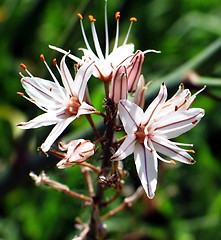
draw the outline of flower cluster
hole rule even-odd
[[[195,152],[191,149],[184,149],[179,146],[193,146],[189,144],[178,143],[170,140],[188,131],[198,124],[204,113],[203,109],[190,107],[197,94],[191,95],[190,91],[181,84],[178,91],[171,99],[167,100],[167,89],[165,83],[162,83],[158,94],[151,104],[143,111],[147,84],[141,74],[145,55],[150,52],[159,53],[154,50],[134,51],[134,44],[128,44],[128,39],[133,22],[138,21],[134,17],[130,19],[131,23],[123,43],[119,46],[119,28],[120,12],[115,13],[116,25],[116,35],[113,49],[110,53],[108,32],[107,11],[105,11],[105,28],[106,44],[105,53],[103,53],[99,43],[95,25],[96,19],[91,15],[89,16],[94,44],[95,53],[89,43],[83,25],[83,16],[79,14],[81,30],[86,48],[79,48],[83,53],[82,59],[77,57],[69,52],[54,46],[49,47],[63,54],[59,67],[56,60],[52,60],[60,76],[62,85],[45,60],[42,54],[40,58],[50,73],[52,81],[33,76],[24,64],[20,64],[29,76],[22,75],[21,82],[28,96],[23,93],[17,93],[41,109],[44,113],[27,122],[22,122],[17,125],[21,128],[28,129],[51,125],[55,125],[50,133],[40,148],[44,152],[53,152],[63,158],[56,166],[61,169],[85,162],[93,155],[100,144],[103,151],[102,158],[103,162],[102,179],[109,174],[112,164],[124,159],[133,152],[136,168],[142,185],[148,197],[153,199],[157,185],[158,159],[165,162],[175,164],[174,160],[188,164],[192,164],[195,162],[190,154]],[[93,143],[88,140],[81,139],[73,140],[68,143],[59,143],[58,148],[61,152],[53,150],[57,139],[70,123],[82,115],[89,115],[96,114],[104,118],[104,122],[106,129],[104,136]],[[104,112],[98,112],[90,101],[87,85],[92,75],[102,81],[105,87],[105,101]],[[76,74],[74,79],[65,62],[67,57],[77,62]],[[127,134],[121,139],[116,139],[116,130],[121,130]],[[123,126],[119,124],[118,116],[121,121]],[[112,176],[116,176],[116,170]],[[112,187],[114,181],[112,177]]]

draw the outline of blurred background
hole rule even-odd
[[[166,82],[171,97],[182,81],[194,93],[206,84],[207,88],[197,96],[194,106],[204,108],[207,113],[198,126],[175,141],[194,143],[196,165],[189,166],[182,164],[171,166],[161,162],[159,169],[159,178],[156,196],[153,200],[148,200],[145,195],[132,207],[105,221],[109,232],[107,239],[144,240],[194,240],[221,239],[221,152],[220,148],[221,138],[221,112],[220,108],[221,94],[221,0],[138,0],[134,1],[124,0],[108,0],[109,32],[113,44],[115,33],[115,24],[114,15],[116,11],[121,11],[120,28],[121,44],[128,30],[130,17],[136,16],[139,21],[134,23],[128,42],[133,42],[138,50],[152,49],[161,50],[161,54],[150,54],[146,55],[143,71],[146,81],[153,81],[147,92],[147,103],[155,96],[162,81]],[[92,13],[97,20],[96,25],[102,47],[104,47],[104,0],[0,0],[0,167],[0,239],[9,240],[27,240],[71,239],[79,232],[75,227],[75,218],[80,217],[85,223],[90,217],[90,207],[84,207],[82,202],[43,186],[37,187],[28,175],[30,171],[39,172],[44,169],[53,179],[65,184],[80,193],[87,193],[81,172],[77,166],[64,170],[59,170],[55,167],[57,160],[52,157],[48,158],[36,151],[52,127],[30,130],[22,130],[15,127],[17,123],[31,119],[41,113],[35,106],[16,94],[17,91],[23,92],[20,82],[20,63],[24,63],[35,76],[49,78],[48,74],[39,57],[43,52],[50,67],[53,58],[61,59],[62,55],[48,48],[49,43],[67,50],[80,57],[79,47],[85,47],[80,29],[79,21],[76,15],[79,11],[85,16],[84,25],[89,39],[91,39],[90,24],[86,16]],[[126,181],[126,192],[130,192],[140,184],[131,157],[123,162],[130,174]],[[65,132],[71,138],[88,134],[85,130],[86,119],[81,118],[72,124]],[[91,96],[98,108],[102,106],[100,82],[94,82],[90,86]],[[109,208],[113,208],[121,204],[122,198],[118,198]]]

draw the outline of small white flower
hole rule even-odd
[[[63,151],[67,151],[65,158],[63,159],[58,163],[57,162],[57,167],[61,169],[65,168],[70,167],[78,163],[81,163],[85,161],[89,158],[94,154],[95,146],[95,145],[88,140],[80,139],[76,140],[73,140],[71,141],[67,144],[60,143],[59,148]]]
[[[26,92],[30,97],[30,98],[21,93],[17,93],[36,105],[42,110],[47,112],[27,122],[22,122],[18,124],[19,127],[25,129],[36,128],[56,124],[49,135],[41,146],[42,151],[47,152],[53,143],[71,122],[81,115],[93,113],[97,111],[90,105],[83,101],[84,96],[87,83],[93,71],[94,66],[94,62],[92,61],[85,63],[81,66],[76,75],[74,81],[69,71],[65,62],[65,56],[62,58],[59,69],[55,60],[54,64],[57,68],[61,77],[64,87],[61,86],[49,67],[46,62],[42,54],[40,59],[44,62],[52,77],[54,82],[33,76],[23,64],[22,66],[30,76],[28,77],[22,77],[21,82]]]
[[[91,14],[89,17],[91,24],[92,35],[95,49],[95,54],[88,41],[83,25],[83,18],[81,14],[78,14],[80,21],[81,28],[86,48],[79,48],[83,51],[84,55],[83,59],[87,58],[91,59],[95,61],[95,66],[94,70],[93,75],[103,81],[107,82],[111,81],[117,69],[121,66],[125,66],[126,73],[128,80],[128,91],[130,92],[136,89],[137,82],[141,73],[142,66],[144,59],[144,54],[151,52],[159,53],[159,51],[151,50],[141,51],[139,50],[134,53],[134,44],[127,44],[128,40],[132,26],[133,22],[138,20],[134,17],[130,18],[130,25],[124,41],[122,45],[118,47],[119,33],[119,26],[120,12],[116,12],[115,17],[117,25],[116,26],[116,34],[114,46],[112,52],[110,52],[109,47],[109,37],[107,15],[107,0],[105,3],[105,43],[106,47],[105,49],[105,53],[102,52],[99,41],[95,25],[96,20]],[[69,53],[68,57],[69,57],[80,64],[83,60]],[[58,51],[66,55],[68,52],[60,48],[53,46],[49,46],[50,48]]]
[[[153,198],[156,190],[157,182],[158,164],[157,159],[162,160],[162,161],[175,164],[174,160],[188,164],[192,164],[195,162],[188,152],[195,152],[192,150],[188,150],[178,147],[179,145],[184,146],[193,146],[190,144],[183,144],[170,141],[169,139],[174,138],[191,129],[197,124],[204,115],[204,110],[199,108],[189,108],[196,95],[191,96],[190,92],[181,85],[177,93],[170,100],[166,101],[167,95],[167,90],[165,84],[162,84],[158,95],[145,111],[145,112],[137,105],[127,100],[121,100],[119,103],[119,114],[125,130],[127,134],[127,137],[112,158],[114,160],[121,160],[125,158],[129,155],[134,152],[134,156],[136,168],[143,187],[145,190],[148,197]],[[166,156],[173,160],[167,160],[162,156]]]

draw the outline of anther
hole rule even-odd
[[[16,94],[23,97],[24,95],[25,94],[21,92],[17,92]]]
[[[199,121],[197,119],[193,121],[192,124],[195,124]]]
[[[81,21],[82,19],[83,21],[83,17],[82,14],[78,13],[77,15]]]
[[[22,63],[20,65],[25,71],[27,69],[26,65]]]
[[[170,160],[170,163],[174,165],[176,165],[176,162],[172,160]]]
[[[188,151],[188,152],[193,153],[194,153],[196,152],[192,149],[191,149],[189,150]]]
[[[57,61],[55,57],[53,60],[53,65],[56,66],[57,65]]]
[[[45,60],[45,58],[43,54],[40,55],[40,59],[43,63]]]
[[[115,19],[118,20],[120,19],[120,12],[118,10],[115,14]]]
[[[88,17],[91,22],[95,22],[97,20],[92,16],[94,15],[89,15]]]
[[[131,16],[130,21],[137,21],[137,18],[136,17],[132,17]]]

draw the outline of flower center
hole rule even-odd
[[[145,136],[146,136],[144,132],[144,126],[140,126],[136,132],[135,131],[136,139],[136,140],[140,142],[140,143],[144,143]]]
[[[69,116],[76,115],[77,115],[78,111],[79,108],[81,104],[80,103],[78,99],[78,97],[74,96],[72,96],[69,100],[67,107],[65,111],[65,114]]]

